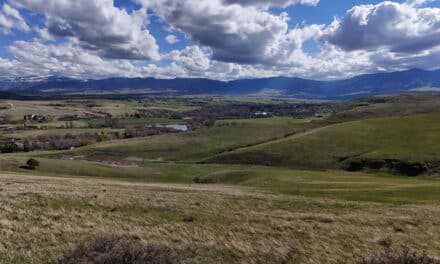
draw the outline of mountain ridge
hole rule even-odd
[[[415,69],[405,71],[367,74],[356,76],[348,79],[324,81],[307,79],[296,77],[284,77],[252,78],[227,81],[223,81],[201,78],[176,78],[172,79],[140,78],[115,77],[111,78],[94,80],[83,80],[57,76],[53,76],[40,80],[26,81],[24,77],[17,80],[6,80],[0,81],[0,91],[6,91],[21,94],[50,94],[113,93],[118,93],[122,90],[129,90],[133,93],[143,93],[177,95],[229,95],[236,96],[259,95],[290,97],[309,99],[351,99],[366,96],[408,92],[431,88],[440,90],[440,70],[431,71]]]

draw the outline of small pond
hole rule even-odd
[[[184,132],[188,131],[188,127],[187,125],[177,124],[156,124],[158,125],[154,125],[154,127],[162,128],[166,128],[178,131]]]

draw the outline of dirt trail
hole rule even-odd
[[[231,150],[224,151],[213,156],[207,158],[204,160],[209,160],[214,157],[225,154],[239,151],[247,149],[251,149],[256,147],[263,146],[275,143],[281,142],[298,138],[318,132],[331,126],[333,125],[329,125],[325,126],[312,129],[306,131],[285,136],[280,138],[274,139],[269,140],[264,142],[260,142],[255,144],[243,147],[239,147]]]

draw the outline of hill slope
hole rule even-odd
[[[426,171],[426,163],[433,166],[440,158],[440,113],[412,115],[412,116],[369,119],[338,124],[320,128],[279,140],[227,153],[211,158],[207,162],[214,163],[260,164],[301,168],[312,168],[316,169],[339,168],[343,167],[349,170],[374,169],[388,168],[403,174],[416,175]]]
[[[307,120],[299,120],[292,118],[269,118],[262,121],[258,119],[254,119],[249,122],[226,125],[220,124],[210,128],[205,128],[185,133],[173,134],[165,134],[141,138],[137,138],[105,142],[70,151],[66,151],[62,153],[57,153],[56,156],[80,156],[83,158],[94,160],[124,160],[136,157],[137,159],[155,161],[174,161],[197,162],[223,152],[238,148],[257,144],[279,138],[306,130],[314,124],[308,123]]]

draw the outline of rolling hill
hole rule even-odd
[[[312,169],[337,169],[342,168],[352,171],[367,169],[376,170],[387,169],[398,173],[412,176],[431,171],[438,170],[438,160],[440,160],[440,114],[436,113],[415,115],[367,119],[342,123],[323,127],[297,134],[290,137],[218,155],[205,161],[209,163],[245,164],[253,164]]]

